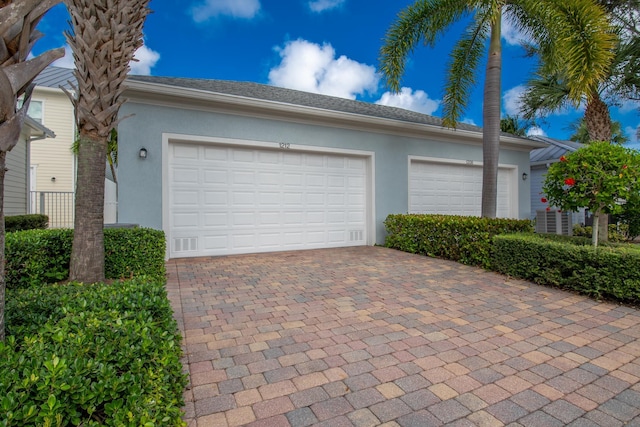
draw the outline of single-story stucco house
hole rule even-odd
[[[530,176],[531,184],[531,219],[536,218],[536,213],[544,211],[549,207],[548,203],[541,202],[544,195],[542,191],[547,171],[551,164],[559,162],[561,157],[570,153],[574,152],[583,145],[580,143],[568,140],[560,140],[543,136],[531,136],[532,139],[545,143],[547,146],[543,148],[539,148],[531,151],[530,158],[531,172]],[[583,208],[578,212],[569,213],[571,216],[571,225],[580,224],[585,224],[585,210]]]
[[[126,103],[120,110],[121,117],[133,115],[119,123],[119,180],[118,221],[164,230],[168,239],[167,257],[205,256],[345,246],[382,244],[385,237],[384,219],[390,214],[412,212],[469,215],[480,215],[482,176],[482,136],[480,128],[460,123],[457,130],[442,128],[440,119],[402,109],[247,82],[140,76],[132,76],[127,80]],[[498,207],[499,217],[530,218],[530,183],[522,178],[529,173],[529,152],[546,144],[505,134],[501,138]]]

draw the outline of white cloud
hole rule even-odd
[[[529,136],[547,136],[545,132],[542,128],[535,126],[533,126],[528,129],[527,128],[526,135]]]
[[[72,69],[75,67],[73,54],[69,45],[66,43],[64,47],[65,51],[65,56],[53,62],[51,65],[57,67]]]
[[[378,104],[397,107],[429,115],[432,115],[438,108],[440,104],[440,100],[434,100],[430,99],[427,93],[421,90],[416,90],[415,92],[410,88],[403,87],[399,93],[385,92],[380,99],[375,103]]]
[[[521,104],[521,97],[524,93],[527,87],[523,85],[518,85],[506,91],[503,95],[503,104],[506,115],[515,116],[520,114]]]
[[[624,131],[627,136],[629,139],[628,143],[634,145],[640,143],[639,139],[638,138],[638,130],[640,127],[640,122],[637,127],[627,126],[625,127]]]
[[[144,45],[143,44],[136,52],[134,56],[139,61],[131,61],[130,65],[131,69],[131,74],[142,75],[149,75],[152,69],[160,58],[160,54]],[[51,64],[57,67],[73,69],[75,65],[72,51],[69,45],[65,45],[65,56]]]
[[[638,101],[634,100],[623,100],[621,104],[618,109],[621,113],[625,114],[637,109],[640,108],[640,104]]]
[[[276,86],[352,99],[356,99],[356,95],[374,91],[378,88],[379,77],[376,73],[375,67],[360,63],[343,56],[335,58],[335,51],[330,44],[319,45],[300,39],[288,42],[282,47],[276,48],[282,58],[279,65],[271,69],[269,76],[269,83]]]
[[[138,61],[131,61],[130,65],[131,69],[131,74],[140,75],[151,75],[151,70],[156,64],[160,58],[160,54],[144,45],[135,52],[134,58]]]
[[[521,45],[524,41],[528,39],[517,27],[509,16],[503,15],[501,26],[501,35],[507,44],[512,45]]]
[[[205,1],[195,6],[191,10],[191,14],[195,22],[203,22],[215,17],[222,16],[230,16],[236,18],[250,19],[256,16],[260,9],[261,5],[259,0],[203,0]]]
[[[336,8],[342,5],[346,0],[313,0],[309,2],[309,8],[314,12],[319,13],[328,10]]]
[[[474,126],[478,126],[474,120],[470,118],[466,118],[462,120],[459,122],[466,124]]]

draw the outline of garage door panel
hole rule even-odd
[[[255,153],[253,150],[243,149],[236,149],[232,151],[231,150],[233,162],[237,162],[241,164],[246,163],[254,163],[254,157]]]
[[[295,166],[299,166],[303,165],[303,158],[301,154],[289,153],[284,154],[283,163],[285,165]]]
[[[366,243],[366,211],[367,159],[323,153],[306,153],[275,150],[171,143],[169,165],[170,188],[169,212],[170,256],[221,255],[235,253],[358,245]]]
[[[216,228],[225,227],[228,225],[229,221],[228,215],[225,213],[205,213],[204,218],[204,226],[208,228]]]
[[[222,148],[214,147],[203,147],[203,160],[208,161],[217,161],[228,162],[228,150]]]
[[[175,196],[174,202],[176,206],[185,207],[197,207],[199,203],[199,192],[196,190],[189,191],[184,189],[183,191],[177,192]]]
[[[258,172],[258,185],[265,187],[278,187],[280,183],[280,173],[275,171],[273,172]]]
[[[314,187],[325,188],[326,186],[326,175],[316,174],[307,174],[305,178],[306,178],[306,183],[307,187]]]
[[[234,171],[232,177],[232,184],[237,185],[251,185],[251,186],[255,185],[255,176],[254,172],[250,171]]]
[[[265,206],[271,207],[276,206],[280,206],[282,202],[281,192],[274,192],[268,191],[270,192],[261,192],[258,194],[259,200],[260,205]]]
[[[255,192],[247,192],[237,191],[232,194],[232,207],[242,208],[251,207],[255,206]]]
[[[304,178],[303,173],[284,173],[282,178],[282,184],[287,187],[299,188],[303,186]]]
[[[324,211],[308,211],[306,214],[306,223],[310,225],[320,225],[325,223],[326,221],[326,216]]]
[[[196,213],[186,213],[176,212],[173,217],[173,226],[176,228],[192,228],[198,224],[199,215]]]
[[[226,171],[206,170],[203,173],[203,180],[204,184],[228,184],[229,178],[228,180],[228,175]]]
[[[187,159],[190,160],[194,160],[198,158],[198,147],[185,145],[173,146],[173,158],[179,160]]]
[[[173,181],[178,184],[183,183],[189,183],[198,184],[198,171],[192,169],[184,168],[176,168],[173,172]]]

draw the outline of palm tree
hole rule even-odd
[[[594,82],[583,91],[580,98],[585,102],[584,124],[590,141],[613,141],[613,130],[609,107],[605,99],[615,102],[622,99],[640,100],[640,30],[638,26],[640,4],[640,0],[597,0],[598,4],[605,10],[617,36],[617,43],[614,49],[614,55],[605,79]],[[572,107],[575,102],[569,95],[568,76],[555,68],[546,64],[549,59],[541,52],[542,65],[536,77],[528,82],[528,89],[522,97],[522,115],[528,119],[535,119],[563,109]]]
[[[503,132],[522,137],[526,136],[528,124],[522,121],[516,116],[507,115],[500,120],[500,128],[501,132]]]
[[[51,63],[64,55],[64,49],[48,51],[30,60],[26,60],[34,44],[43,35],[35,29],[44,14],[62,0],[24,0],[20,1],[0,0],[0,193],[0,342],[5,340],[5,319],[4,315],[5,299],[5,239],[4,216],[4,183],[7,152],[17,144],[23,123],[27,113],[33,88],[32,82],[39,73]],[[19,97],[23,97],[22,107],[16,111]]]
[[[73,52],[76,68],[74,72],[78,85],[74,90],[75,95],[68,94],[75,108],[78,136],[78,163],[74,231],[70,270],[70,279],[90,283],[104,280],[104,235],[103,231],[105,167],[108,145],[113,129],[117,126],[119,109],[125,101],[121,96],[124,90],[123,83],[130,69],[129,64],[135,52],[142,44],[142,31],[145,19],[149,12],[148,6],[149,0],[65,0],[71,19],[73,33],[67,33],[67,40]]]
[[[572,131],[572,135],[568,138],[572,141],[587,144],[592,142],[584,117],[569,124],[566,129]],[[611,142],[617,144],[623,144],[629,141],[629,138],[623,132],[621,123],[618,121],[612,121],[611,126]]]
[[[604,77],[611,58],[611,48],[614,43],[604,12],[589,0],[566,0],[561,2],[548,0],[513,0],[509,1],[489,0],[418,0],[401,12],[387,34],[381,52],[381,70],[391,90],[398,91],[408,56],[421,41],[432,47],[453,23],[469,19],[467,30],[457,43],[451,55],[445,86],[443,124],[454,129],[468,102],[471,90],[475,83],[476,71],[488,41],[488,59],[485,77],[483,111],[483,163],[482,216],[491,218],[496,216],[498,156],[499,150],[501,82],[501,27],[502,15],[511,20],[543,50],[554,61],[548,61],[569,77],[571,99],[578,100],[580,94]]]

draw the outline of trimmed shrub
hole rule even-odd
[[[608,224],[608,237],[609,241],[614,242],[623,242],[629,240],[629,226],[626,224]],[[592,238],[592,226],[573,225],[573,236]]]
[[[0,425],[9,426],[83,425],[88,426],[183,426],[181,409],[186,377],[182,374],[180,338],[162,280],[141,277],[132,280],[111,284],[71,284],[10,290],[7,296],[7,340],[0,345],[0,408],[3,415]]]
[[[25,215],[5,216],[5,232],[11,232],[35,229],[44,229],[48,228],[48,216],[39,214],[29,214]]]
[[[113,229],[105,229],[105,277],[110,278],[127,278],[141,275],[165,277],[165,236],[163,231],[147,228],[115,228]]]
[[[6,234],[6,280],[7,288],[22,288],[57,282],[68,278],[73,231],[69,229],[52,229],[48,230],[30,230]],[[126,229],[105,229],[105,275],[107,279],[118,279],[144,275],[155,277],[165,277],[165,240],[163,231],[145,228],[128,228]]]
[[[588,238],[563,238],[526,234],[495,236],[492,258],[492,268],[500,273],[546,285],[574,291],[599,299],[612,299],[635,304],[640,303],[640,248],[632,245],[618,245],[614,244],[593,248]]]
[[[388,216],[384,223],[388,234],[385,242],[385,246],[408,252],[459,261],[464,264],[489,267],[491,259],[491,243],[493,236],[500,234],[532,231],[532,225],[530,220],[498,219],[442,215],[408,214],[394,214]]]

